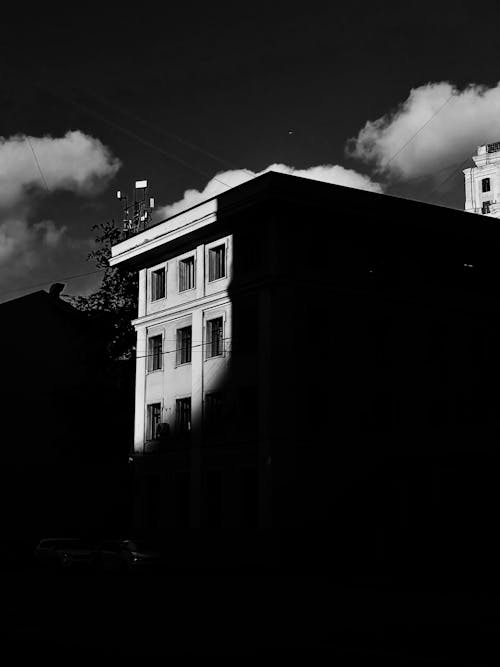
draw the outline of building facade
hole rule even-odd
[[[270,172],[119,242],[112,249],[111,265],[140,271],[139,313],[135,323],[138,339],[134,463],[136,486],[135,527],[168,537],[180,529],[207,535],[254,535],[256,530],[279,536],[285,553],[299,559],[323,558],[345,568],[360,563],[421,563],[433,553],[474,555],[462,542],[463,534],[473,535],[476,547],[489,539],[486,526],[498,508],[493,485],[482,482],[498,468],[496,445],[500,433],[499,390],[494,378],[500,364],[496,342],[500,333],[500,307],[497,260],[500,232],[490,218]]]
[[[478,146],[476,155],[472,157],[476,166],[464,170],[465,180],[465,210],[471,212],[494,217],[500,217],[500,142],[495,142]]]

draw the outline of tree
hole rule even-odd
[[[106,341],[106,348],[109,360],[130,360],[135,356],[136,334],[131,322],[137,315],[138,276],[136,271],[129,271],[119,267],[110,267],[111,247],[120,240],[121,231],[111,221],[92,226],[92,230],[97,230],[96,239],[97,248],[88,255],[88,261],[93,261],[98,268],[104,270],[104,276],[100,287],[96,292],[88,296],[70,297],[71,304],[82,311],[86,312],[94,319]]]

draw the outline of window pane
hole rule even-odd
[[[191,429],[191,399],[189,396],[188,398],[176,399],[176,431],[179,433],[188,433]]]
[[[207,357],[222,355],[223,351],[223,318],[221,317],[207,321]]]
[[[149,338],[148,353],[148,371],[153,371],[158,370],[162,368],[162,337],[163,336],[160,335]]]
[[[151,278],[151,289],[152,293],[151,298],[153,300],[157,300],[165,297],[165,269],[163,268],[153,272]]]
[[[161,404],[159,403],[148,405],[148,414],[147,437],[148,440],[153,440],[157,439],[158,435],[158,427],[160,423],[161,419]]]
[[[223,277],[226,275],[225,264],[225,245],[221,245],[216,247],[209,250],[209,282]]]
[[[192,327],[190,326],[177,330],[176,342],[177,344],[176,356],[178,365],[182,364],[191,363],[192,335]]]
[[[189,257],[179,262],[179,291],[183,291],[194,288],[195,284],[194,265],[194,257]]]
[[[156,371],[161,369],[163,360],[162,339],[161,335],[159,336],[153,336],[149,339],[148,346],[148,371]]]

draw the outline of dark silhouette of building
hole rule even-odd
[[[1,521],[3,534],[30,536],[97,534],[101,532],[126,530],[128,526],[129,480],[128,452],[132,423],[134,377],[132,369],[109,363],[102,331],[92,319],[59,297],[64,285],[55,283],[48,292],[40,291],[0,304],[2,364],[0,403],[2,429],[1,494]]]
[[[493,527],[498,507],[497,493],[499,417],[499,264],[500,228],[495,220],[450,209],[270,172],[115,244],[110,263],[140,270],[135,427],[136,528],[182,543],[183,528],[191,535],[207,535],[204,558],[215,543],[230,545],[242,533],[250,544],[261,534],[280,544],[281,562],[317,564],[340,572],[394,567],[434,572],[495,567]]]

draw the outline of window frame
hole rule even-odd
[[[489,177],[484,177],[483,179],[482,177],[481,183],[482,193],[492,192],[491,191],[491,178]],[[486,181],[488,186],[486,190],[485,185]]]
[[[225,355],[225,313],[220,313],[207,317],[205,320],[204,332],[205,340],[205,360],[224,357]],[[222,325],[221,330],[222,330],[221,343],[221,352],[217,354],[211,354],[212,348],[212,341],[209,342],[208,335],[209,323],[219,319],[222,321]]]
[[[148,335],[147,340],[147,361],[146,368],[148,374],[164,370],[164,336],[163,332],[154,334]],[[156,338],[161,338],[160,342],[161,344],[160,349],[161,351],[159,356],[160,364],[158,368],[152,368],[154,357],[150,351],[151,347],[151,341]]]
[[[216,390],[214,391],[207,391],[204,393],[203,408],[203,431],[206,436],[221,435],[223,430],[224,420],[225,392]],[[211,410],[208,406],[211,404],[207,397],[218,397],[219,401],[217,408],[214,410],[213,404]]]
[[[150,291],[149,296],[149,300],[152,304],[167,298],[167,264],[163,264],[150,269],[149,285]],[[159,272],[163,272],[164,277],[163,292],[163,296],[155,296],[154,279],[155,275],[159,273]]]
[[[183,436],[185,437],[191,434],[192,430],[192,394],[186,395],[176,396],[175,401],[175,419],[174,426],[175,424],[174,432],[176,436]],[[181,402],[189,399],[189,428],[185,430],[179,430],[179,412],[178,407]]]
[[[215,242],[207,246],[207,283],[212,284],[218,281],[222,280],[227,279],[228,275],[228,244],[227,239],[223,239]],[[223,248],[224,254],[224,275],[220,276],[216,278],[210,278],[210,269],[211,265],[210,261],[211,253],[215,251],[220,248]]]
[[[193,345],[192,336],[192,324],[188,324],[176,328],[176,360],[175,367],[188,365],[192,363],[192,349]],[[181,350],[185,348],[179,348],[180,340],[180,332],[186,329],[190,329],[191,331],[190,336],[189,361],[181,361]]]
[[[152,427],[153,423],[152,419],[153,413],[152,406],[159,406],[159,420],[157,425],[162,424],[162,419],[163,407],[161,399],[160,401],[155,401],[151,403],[146,403],[146,417],[145,442],[153,442],[158,438],[153,438],[153,431]]]
[[[178,259],[177,264],[177,288],[179,294],[183,294],[192,290],[196,290],[196,254],[197,253],[193,252],[189,254]],[[181,288],[181,263],[188,261],[188,260],[192,260],[193,264],[193,282],[192,286],[182,289]]]

